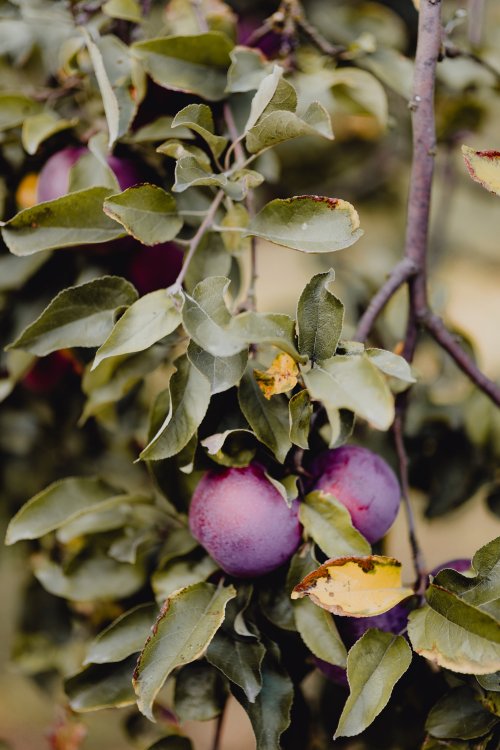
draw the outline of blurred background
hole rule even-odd
[[[408,67],[392,68],[378,59],[385,94],[372,84],[352,95],[345,86],[331,87],[318,76],[318,92],[306,91],[307,79],[294,81],[304,96],[321,97],[331,111],[336,140],[332,147],[306,137],[282,146],[267,165],[271,186],[266,197],[315,192],[351,201],[359,212],[364,235],[351,249],[327,256],[308,256],[262,242],[258,248],[257,308],[292,313],[299,293],[313,273],[333,267],[336,273],[337,293],[347,306],[347,337],[372,293],[376,291],[403,251],[411,147],[407,102],[391,86],[408,90]],[[437,114],[439,138],[431,229],[430,285],[435,308],[472,351],[489,378],[500,377],[500,201],[470,180],[459,148],[463,143],[478,149],[500,149],[500,77],[465,56],[440,63]],[[423,338],[414,367],[418,384],[408,427],[418,533],[429,569],[446,560],[471,556],[477,548],[500,533],[500,490],[497,459],[500,448],[500,419],[432,342]],[[23,547],[0,548],[0,588],[3,607],[0,622],[0,739],[16,750],[41,750],[50,746],[47,733],[59,717],[53,693],[46,692],[45,683],[23,673],[38,670],[31,664],[10,659],[23,600],[30,576]],[[36,405],[34,421],[23,425],[18,420],[23,396],[23,385],[4,402],[0,418],[0,448],[3,460],[1,525],[3,533],[10,513],[48,482],[58,443],[51,424],[50,406]],[[330,2],[314,0],[304,3],[310,19],[334,42],[385,45],[411,57],[414,51],[416,15],[411,2]],[[127,746],[122,725],[128,710],[99,712],[85,718],[89,733],[83,747],[89,750],[120,750]],[[393,349],[404,334],[404,291],[394,297],[381,317],[373,336],[375,344]],[[479,54],[500,72],[500,6],[487,1]],[[227,718],[222,750],[251,750],[254,746],[248,719],[238,704],[232,704]],[[413,577],[403,514],[388,535],[385,551],[402,560],[407,581]],[[467,2],[445,1],[444,14],[458,44],[467,45]],[[214,727],[213,722],[188,728],[198,750],[210,749]],[[257,21],[273,10],[275,3],[237,2],[230,4]],[[2,47],[2,18],[7,16],[8,2],[0,2],[0,52]],[[40,460],[40,447],[48,439],[51,447]],[[307,49],[300,62],[307,68]],[[388,96],[388,115],[383,103]]]

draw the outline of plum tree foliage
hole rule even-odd
[[[218,750],[224,709],[231,694],[250,716],[258,750],[321,748],[494,750],[499,740],[500,639],[498,599],[500,539],[486,543],[468,562],[428,573],[416,538],[409,484],[427,491],[429,516],[442,515],[487,484],[492,508],[499,511],[493,473],[498,452],[500,389],[477,368],[471,342],[460,343],[431,308],[427,291],[429,206],[436,138],[450,153],[481,125],[491,84],[456,97],[443,76],[433,97],[439,60],[465,62],[491,78],[496,69],[481,56],[481,2],[469,2],[468,27],[452,1],[393,2],[194,0],[4,0],[0,4],[0,65],[7,86],[0,96],[2,239],[0,278],[2,329],[5,335],[0,384],[3,476],[10,516],[6,544],[23,541],[32,572],[12,653],[19,667],[52,690],[54,673],[64,682],[66,705],[75,713],[120,707],[130,742],[141,748],[191,748],[182,721],[220,718],[213,750]],[[404,253],[381,287],[351,278],[339,285],[331,267],[364,234],[357,208],[367,199],[396,201],[389,188],[409,149],[411,117],[413,151]],[[306,278],[294,314],[262,309],[257,298],[257,248],[272,255],[275,245],[319,258],[312,277]],[[462,408],[435,403],[411,367],[421,330],[436,341],[445,379],[454,385],[443,358],[451,356],[472,383]],[[414,564],[414,584],[402,585],[400,562],[384,554],[384,538],[403,500]],[[464,146],[465,163],[473,179],[497,195],[499,153]],[[403,328],[383,314],[384,306],[403,285],[410,290]],[[80,747],[85,731],[70,722],[53,733]],[[284,267],[270,287],[287,284]]]

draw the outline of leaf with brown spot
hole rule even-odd
[[[500,196],[500,152],[492,150],[480,151],[475,150],[463,144],[462,151],[466,166],[472,179],[480,184],[487,190],[495,194]]]
[[[297,384],[298,368],[294,360],[289,354],[282,352],[275,358],[270,366],[266,371],[254,370],[254,374],[260,389],[268,400],[274,395],[288,392],[294,388]]]
[[[376,555],[359,557],[347,556],[328,560],[316,570],[308,574],[292,591],[292,600],[307,596],[317,605],[337,615],[356,617],[369,617],[384,613],[413,594],[412,589],[403,587],[401,581],[401,563],[394,558]]]

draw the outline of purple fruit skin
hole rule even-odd
[[[406,628],[408,622],[409,608],[405,603],[400,603],[387,612],[375,616],[358,618],[352,617],[339,617],[335,618],[335,623],[344,642],[349,649],[369,628],[376,628],[383,631],[398,634]]]
[[[322,672],[325,677],[338,686],[348,689],[349,685],[348,682],[346,669],[331,664],[313,655],[312,660],[316,667]]]
[[[442,570],[446,568],[451,568],[457,572],[462,573],[469,571],[471,567],[471,559],[455,559],[450,561],[443,563],[435,567],[430,573],[430,575],[435,576]]]
[[[67,194],[69,186],[69,174],[72,167],[81,156],[89,151],[83,147],[68,147],[58,152],[49,158],[40,172],[37,190],[37,197],[39,203],[53,200]],[[108,164],[116,176],[121,189],[124,190],[141,181],[141,174],[132,160],[109,156]]]
[[[193,495],[189,512],[189,525],[193,535],[226,573],[236,577],[251,577],[266,574],[286,562],[296,550],[301,540],[301,528],[298,518],[298,502],[294,501],[291,509],[287,506],[280,494],[267,479],[261,467],[255,464],[244,468],[229,468],[220,473],[210,471],[203,476]]]
[[[359,446],[347,445],[339,448],[327,451],[319,456],[312,468],[314,477],[318,478],[312,489],[330,493],[349,510],[353,524],[370,543],[377,542],[383,537],[394,521],[399,510],[401,495],[399,483],[393,471],[382,458],[368,449]]]
[[[138,245],[134,253],[128,268],[127,276],[133,283],[141,296],[161,288],[168,287],[174,283],[181,269],[184,255],[179,246],[172,242],[166,242],[150,247]]]

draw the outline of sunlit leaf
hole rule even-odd
[[[167,599],[139,658],[133,680],[139,708],[144,715],[154,721],[152,709],[155,698],[168,676],[175,667],[194,661],[204,652],[216,632],[222,623],[227,602],[236,595],[236,590],[231,586],[224,588],[205,583],[198,583],[175,592]]]
[[[462,151],[467,168],[472,179],[480,184],[489,191],[500,196],[500,152],[492,150],[482,151],[475,150],[463,144]]]
[[[316,570],[305,577],[293,590],[292,599],[309,596],[314,603],[330,612],[339,615],[362,617],[377,615],[387,611],[413,594],[412,590],[401,585],[401,564],[393,558],[376,555],[362,557],[340,557],[328,560]]]
[[[300,136],[309,135],[321,136],[329,140],[333,140],[333,134],[330,117],[323,105],[318,102],[312,102],[301,118],[292,112],[284,110],[278,110],[271,112],[263,117],[247,132],[246,141],[246,146],[249,153],[254,154],[276,145]]]

